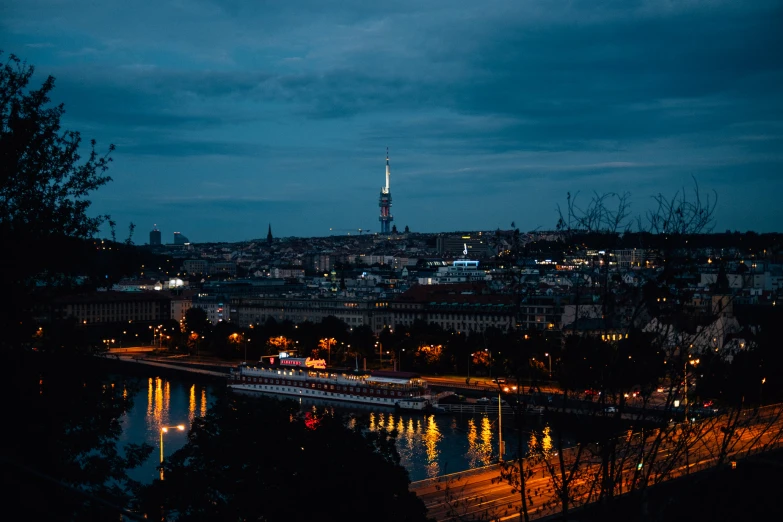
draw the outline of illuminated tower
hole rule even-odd
[[[390,169],[388,149],[387,147],[386,164],[386,182],[385,187],[382,187],[379,199],[380,214],[379,219],[381,223],[381,233],[386,234],[390,233],[391,227],[391,221],[393,221],[393,217],[390,212],[390,208],[392,204],[392,199],[390,191]]]

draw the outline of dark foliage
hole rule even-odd
[[[232,395],[220,398],[204,419],[195,420],[187,445],[165,463],[164,481],[157,480],[142,492],[140,509],[154,519],[165,516],[170,520],[256,520],[279,521],[308,520],[376,520],[403,521],[426,520],[424,504],[408,489],[408,473],[401,467],[392,436],[385,432],[366,432],[355,419],[348,428],[343,419],[328,413],[308,412],[302,415],[296,402]]]
[[[14,345],[35,330],[31,315],[35,314],[38,295],[31,290],[42,284],[63,286],[89,252],[90,246],[82,241],[95,233],[105,217],[89,217],[87,211],[90,205],[87,195],[111,180],[105,173],[111,160],[109,153],[115,149],[111,145],[106,155],[99,155],[92,141],[86,158],[81,158],[83,148],[79,132],[60,130],[60,119],[65,111],[63,105],[49,106],[50,94],[54,86],[54,78],[49,76],[38,90],[31,90],[27,87],[35,69],[11,54],[0,68],[0,235],[3,247],[2,268],[3,275],[2,292],[15,305],[8,314],[3,314],[4,328],[3,344]]]
[[[153,449],[147,445],[128,445],[123,453],[118,450],[117,443],[121,430],[120,418],[131,406],[130,398],[133,394],[122,381],[110,381],[99,376],[103,375],[93,359],[73,356],[66,360],[34,352],[6,351],[1,355],[5,376],[2,380],[2,395],[9,398],[4,409],[6,438],[0,450],[3,472],[4,509],[10,513],[24,513],[25,518],[36,520],[116,520],[128,506],[132,491],[137,484],[127,478],[126,471],[144,461]]]

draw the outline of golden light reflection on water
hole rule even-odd
[[[158,426],[162,426],[164,422],[164,402],[163,383],[161,378],[157,378],[155,382],[154,404],[153,411],[153,422]],[[166,410],[165,414],[169,413]]]
[[[148,382],[148,386],[147,409],[147,416],[148,418],[152,416],[153,406],[153,394],[154,392],[153,379],[149,377]]]
[[[434,477],[439,474],[440,466],[438,460],[439,450],[438,452],[437,445],[442,437],[438,428],[434,415],[430,415],[426,420],[427,426],[424,436],[427,457],[428,461],[426,467],[428,477]]]
[[[196,388],[195,384],[190,387],[189,398],[188,415],[189,423],[192,425],[196,412],[196,392],[195,388]]]
[[[473,449],[476,461],[476,466],[485,466],[490,464],[492,460],[492,443],[494,436],[492,428],[492,424],[488,417],[482,416],[480,420],[481,425],[480,432],[480,437]]]
[[[468,428],[467,433],[468,449],[467,454],[469,466],[472,468],[477,467],[482,465],[483,461],[478,442],[478,434],[475,421],[472,418],[468,420]]]
[[[172,395],[176,392],[179,396],[182,392],[173,390],[171,381],[158,378],[148,378],[146,415],[148,430],[157,434],[162,426],[170,424],[175,421],[181,423],[182,406],[174,406],[171,402],[177,402]],[[208,406],[207,389],[194,384],[189,387],[186,396],[182,393],[179,404],[183,400],[187,400],[187,416],[190,425],[196,416],[205,416]],[[127,390],[123,389],[123,395],[127,397]],[[175,412],[171,413],[173,408]]]

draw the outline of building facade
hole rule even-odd
[[[136,322],[143,323],[158,323],[171,318],[171,297],[157,292],[124,292],[108,291],[106,292],[97,292],[59,298],[54,304],[54,312],[56,317],[66,317],[73,316],[82,324],[88,325]]]
[[[195,259],[191,259],[183,261],[182,269],[185,273],[193,275],[200,274],[207,274],[209,269],[209,263],[207,260]]]
[[[489,294],[485,292],[486,285],[479,283],[460,283],[441,285],[418,285],[411,288],[389,303],[391,321],[395,328],[401,326],[411,326],[417,319],[432,324],[436,324],[447,330],[470,333],[479,333],[490,327],[506,330],[516,328],[516,307],[513,301],[513,296],[502,294]]]
[[[452,256],[485,257],[490,253],[489,247],[484,236],[480,234],[478,235],[462,234],[464,235],[438,236],[436,240],[436,245],[439,255],[446,256]]]
[[[156,225],[151,232],[150,230],[150,237],[149,244],[152,246],[160,246],[161,244],[161,232],[157,229]]]
[[[388,311],[388,305],[386,301],[334,298],[318,298],[303,296],[291,297],[282,296],[278,297],[236,298],[231,300],[231,320],[245,326],[262,323],[272,317],[278,322],[287,320],[297,324],[307,321],[318,323],[329,316],[333,316],[345,322],[349,327],[368,326],[377,333],[391,323]]]

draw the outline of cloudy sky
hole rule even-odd
[[[692,189],[693,181],[718,195],[716,230],[783,230],[783,3],[779,0],[423,0],[385,2],[308,0],[274,1],[250,0],[0,0],[0,49],[35,64],[38,84],[48,74],[57,78],[53,99],[66,105],[65,127],[117,147],[110,173],[115,181],[93,194],[93,212],[112,214],[121,229],[136,222],[138,243],[156,223],[167,243],[178,230],[195,242],[262,238],[270,221],[276,236],[330,235],[329,229],[378,229],[378,193],[384,181],[385,149],[391,151],[393,212],[397,226],[425,232],[508,228],[512,221],[525,230],[555,228],[557,203],[564,204],[566,193],[631,192],[634,212],[643,213],[654,195]]]

